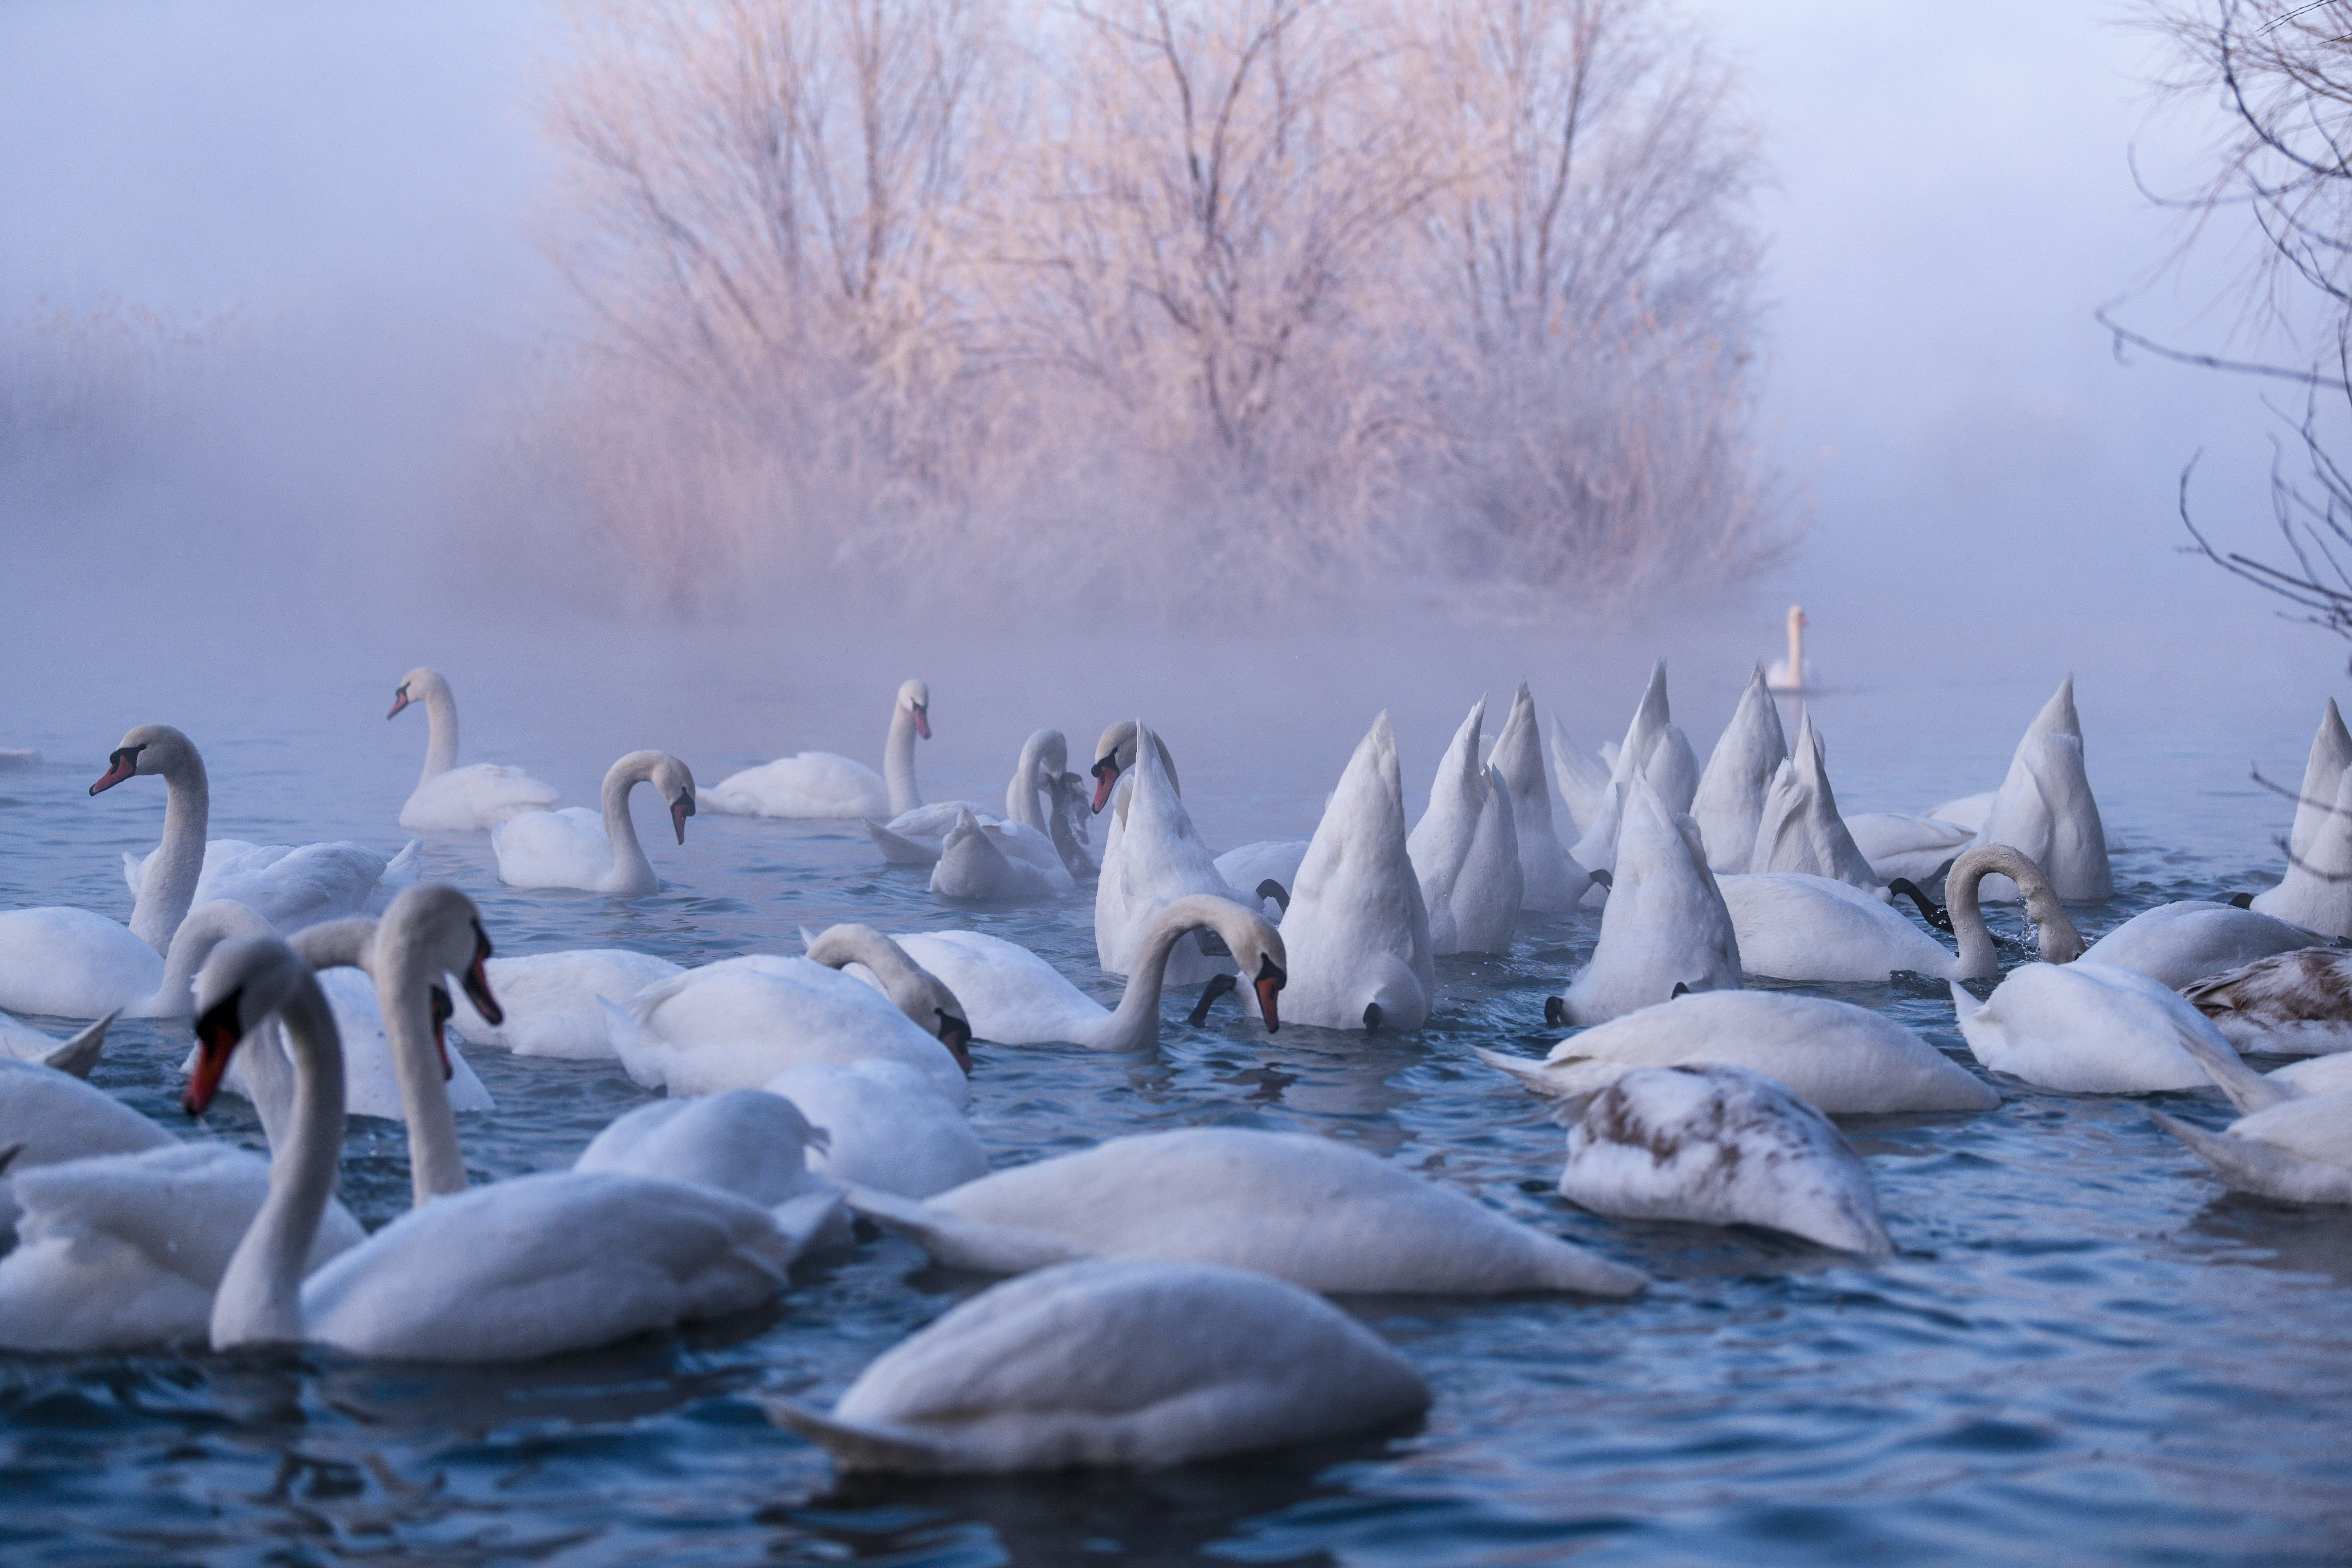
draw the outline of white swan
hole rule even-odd
[[[0,1058],[0,1151],[7,1156],[0,1164],[0,1240],[14,1227],[19,1209],[13,1196],[14,1181],[34,1170],[52,1164],[104,1155],[136,1152],[172,1145],[177,1141],[163,1128],[81,1078],[42,1063]]]
[[[1053,897],[1075,889],[1075,879],[1049,838],[1037,830],[1019,823],[1005,822],[983,826],[968,809],[959,809],[930,877],[929,890],[940,898],[964,900],[994,900]]]
[[[2298,807],[2296,829],[2305,835],[2303,850],[2290,858],[2282,883],[2252,900],[2253,910],[2334,937],[2352,936],[2352,768],[2342,774],[2326,810]],[[2311,821],[2305,823],[2305,811],[2311,810]]]
[[[1354,1320],[1309,1293],[1240,1270],[1160,1263],[1084,1263],[1007,1281],[963,1302],[868,1365],[828,1414],[780,1399],[767,1402],[773,1418],[824,1446],[845,1469],[988,1474],[1101,1466],[1163,1467],[1231,1454],[1330,1440],[1412,1415],[1429,1405],[1428,1387],[1410,1364]]]
[[[1275,896],[1265,887],[1269,880],[1281,889],[1275,918],[1286,906],[1310,841],[1307,839],[1255,841],[1218,854],[1213,863],[1218,873],[1246,901],[1254,899],[1262,912],[1266,901]]]
[[[1097,742],[1089,772],[1096,784],[1090,808],[1096,815],[1103,811],[1120,778],[1134,767],[1138,752],[1138,733],[1151,733],[1151,742],[1171,791],[1181,796],[1181,785],[1172,756],[1162,738],[1141,728],[1138,720],[1120,720],[1106,727]]]
[[[1633,778],[1644,777],[1675,815],[1687,813],[1695,800],[1699,777],[1696,759],[1684,732],[1672,722],[1664,659],[1658,660],[1612,764],[1610,787],[1602,799],[1595,819],[1570,853],[1580,867],[1614,871],[1617,838]]]
[[[1951,987],[1959,1028],[1972,1053],[1984,1066],[2045,1089],[2079,1093],[2134,1094],[2199,1088],[2209,1080],[2206,1070],[2182,1041],[2193,1037],[2226,1054],[2231,1047],[2210,1022],[2171,989],[2132,969],[2078,961],[2068,964],[2030,963],[2011,971],[1986,1002],[1979,1004],[1956,982]]]
[[[2108,932],[2081,955],[2085,961],[2110,963],[2144,973],[2169,988],[2181,989],[2256,961],[2312,947],[2322,940],[2316,933],[2251,910],[2208,900],[2178,900],[2143,911]]]
[[[1470,711],[1439,763],[1425,812],[1407,838],[1407,848],[1428,918],[1432,953],[1507,952],[1519,911],[1526,881],[1514,826],[1512,795],[1498,771],[1479,762],[1479,741],[1486,703],[1483,696]]]
[[[0,1015],[0,1058],[38,1064],[86,1080],[101,1055],[105,1035],[118,1015],[110,1012],[68,1038],[58,1039]]]
[[[917,737],[929,738],[927,682],[911,679],[901,685],[895,698],[885,754],[885,776],[878,776],[867,766],[834,752],[806,752],[738,772],[702,794],[702,803],[721,813],[790,818],[863,817],[887,820],[923,805],[916,781],[914,754]]]
[[[185,1098],[191,1110],[202,1110],[239,1038],[267,1015],[280,1014],[294,1055],[299,1113],[290,1144],[273,1160],[268,1197],[229,1261],[213,1301],[209,1336],[215,1349],[296,1341],[326,1343],[362,1356],[447,1363],[519,1360],[572,1351],[756,1305],[782,1287],[791,1246],[764,1208],[732,1194],[688,1184],[604,1173],[543,1173],[445,1196],[415,1209],[308,1278],[299,1273],[335,1176],[341,1139],[341,1056],[329,1011],[307,969],[283,942],[257,937],[223,944],[198,977],[199,1036],[205,1050]]]
[[[1606,802],[1611,772],[1609,765],[1585,753],[1567,732],[1555,713],[1552,721],[1549,740],[1550,759],[1562,798],[1568,807],[1572,826],[1579,839],[1593,826]]]
[[[1096,928],[1099,965],[1108,975],[1122,976],[1133,972],[1158,911],[1175,900],[1198,893],[1246,902],[1222,877],[1177,792],[1156,738],[1148,727],[1138,721],[1129,745],[1141,747],[1141,761],[1129,763],[1131,780],[1118,802],[1097,889]],[[1167,982],[1178,985],[1198,984],[1228,968],[1227,961],[1197,949],[1171,953]]]
[[[1689,813],[1700,828],[1711,868],[1719,874],[1748,872],[1766,802],[1780,765],[1789,757],[1789,749],[1778,710],[1760,666],[1755,669],[1732,718],[1718,739],[1697,785]]]
[[[1066,772],[1066,740],[1059,731],[1038,730],[1024,743],[1007,787],[1004,810],[1001,813],[968,800],[933,803],[918,806],[883,824],[868,819],[864,823],[888,863],[913,866],[936,864],[960,814],[969,812],[984,827],[1017,824],[1032,832],[1047,865],[1061,866],[1061,858],[1054,849],[1047,812],[1041,807],[1041,796],[1052,795]]]
[[[122,926],[91,911],[62,906],[0,912],[0,995],[7,1005],[26,1013],[66,1017],[90,1017],[119,1013],[131,1017],[169,1017],[190,1013],[193,977],[215,944],[228,936],[257,934],[272,929],[259,912],[235,900],[198,903],[176,922],[167,956],[160,957]]]
[[[507,1049],[518,1055],[583,1059],[615,1058],[604,999],[625,1000],[651,985],[686,974],[685,967],[653,955],[625,949],[583,949],[489,960],[485,973],[504,1011],[500,1023],[491,1024],[462,993],[455,995],[453,1022],[464,1042]]]
[[[1696,825],[1686,816],[1672,814],[1644,775],[1635,773],[1622,785],[1626,794],[1618,843],[1616,876],[1602,917],[1599,940],[1591,962],[1572,979],[1562,995],[1559,1016],[1566,1023],[1598,1024],[1688,991],[1738,990],[1742,962],[1731,917],[1707,863]]]
[[[2352,952],[2305,945],[2200,978],[2184,987],[2184,998],[2214,1024],[2223,1037],[2242,1050],[2284,1055],[2316,1056],[2352,1052]]]
[[[1643,1275],[1499,1215],[1451,1187],[1423,1180],[1365,1152],[1315,1135],[1213,1126],[1139,1134],[1002,1171],[917,1205],[853,1192],[851,1206],[913,1239],[950,1266],[1011,1273],[1088,1257],[1180,1260],[1255,1269],[1306,1289],[1327,1292],[1484,1295],[1541,1289],[1622,1297],[1644,1285]]]
[[[1841,879],[1885,898],[1873,868],[1843,825],[1826,771],[1825,748],[1807,710],[1802,713],[1790,757],[1779,766],[1764,805],[1748,868],[1753,872],[1790,871]]]
[[[2290,860],[2307,858],[2320,832],[2332,815],[2330,807],[2336,799],[2347,769],[2352,767],[2352,732],[2348,734],[2335,699],[2328,698],[2308,756],[2289,838]]]
[[[1562,1196],[1593,1212],[1618,1217],[1763,1226],[1845,1251],[1877,1257],[1893,1251],[1869,1174],[1827,1116],[1764,1074],[1717,1063],[1634,1069],[1594,1097],[1568,1131],[1566,1163],[1559,1184]]]
[[[442,1086],[435,1100],[460,1112],[489,1112],[498,1109],[489,1090],[443,1031],[453,1007],[444,977],[457,973],[471,1012],[499,1012],[484,968],[491,949],[471,899],[446,884],[418,884],[396,896],[383,921],[359,916],[306,928],[288,939],[289,946],[313,970],[333,1014],[344,1055],[345,1113],[404,1122],[415,1100],[404,1051],[426,1058]],[[219,1089],[250,1100],[274,1145],[282,1141],[294,1118],[291,1055],[273,1024],[238,1053],[221,1079]],[[399,1015],[404,1010],[414,1034],[404,1045]],[[191,1050],[181,1070],[192,1076],[199,1052]],[[455,1162],[453,1128],[447,1161]]]
[[[706,1094],[734,1088],[759,1088],[788,1068],[813,1061],[852,1062],[871,1058],[899,1060],[923,1073],[948,1101],[961,1110],[969,1100],[966,1068],[950,1045],[919,1026],[875,988],[805,958],[757,954],[714,962],[648,988],[612,1011],[610,1027],[622,1064],[639,1084],[679,1095]]]
[[[640,782],[651,782],[667,806],[678,843],[683,844],[686,818],[696,813],[696,792],[691,772],[682,761],[659,751],[630,752],[614,763],[602,785],[602,816],[579,807],[524,814],[499,825],[490,836],[501,882],[524,889],[567,888],[635,898],[656,892],[659,883],[640,843],[627,807],[630,792]]]
[[[982,932],[961,931],[899,934],[895,940],[913,962],[947,983],[965,1007],[976,1037],[1010,1046],[1065,1042],[1107,1050],[1149,1050],[1159,1042],[1164,963],[1181,938],[1197,929],[1213,930],[1223,941],[1242,973],[1249,976],[1261,1014],[1270,1032],[1279,1026],[1277,994],[1286,982],[1287,956],[1282,937],[1265,919],[1230,900],[1194,894],[1162,908],[1115,1011],[1089,998],[1028,948]]]
[[[828,968],[845,971],[881,990],[908,1020],[943,1043],[968,1074],[971,1067],[967,1047],[973,1034],[966,1006],[950,985],[924,966],[895,940],[862,923],[842,922],[815,934],[803,927],[801,933],[807,958]]]
[[[1281,926],[1288,958],[1287,1009],[1297,1022],[1343,1029],[1417,1030],[1427,1021],[1436,994],[1429,920],[1408,849],[1399,762],[1388,714],[1383,710],[1352,754],[1310,842]]]
[[[1528,682],[1521,681],[1487,763],[1499,773],[1507,792],[1522,883],[1520,907],[1542,912],[1564,911],[1578,907],[1591,886],[1591,879],[1561,842],[1552,819],[1551,786],[1546,775],[1534,705]]]
[[[2083,738],[2070,673],[2027,729],[1979,832],[1976,842],[2011,844],[2040,865],[2061,898],[2069,901],[2103,901],[2115,892],[2108,840],[2084,768]],[[2017,895],[1999,879],[1987,884],[1983,894],[1988,900],[2012,900]]]
[[[707,1097],[660,1100],[634,1109],[604,1128],[574,1161],[572,1171],[681,1182],[732,1194],[768,1210],[788,1240],[790,1261],[826,1232],[845,1236],[839,1187],[808,1169],[807,1152],[824,1149],[828,1134],[811,1124],[798,1105],[778,1095],[753,1089],[735,1089]]]
[[[789,1100],[827,1135],[811,1160],[812,1171],[827,1181],[919,1199],[982,1176],[990,1169],[986,1153],[962,1111],[940,1093],[931,1077],[901,1060],[869,1058],[856,1060],[809,1062],[782,1071],[766,1082],[766,1093]]]
[[[1802,633],[1809,622],[1801,606],[1791,605],[1787,618],[1788,647],[1784,657],[1774,661],[1765,680],[1772,691],[1793,693],[1801,692],[1814,685],[1817,679],[1811,662],[1803,656]]]
[[[1717,991],[1687,994],[1631,1013],[1559,1041],[1541,1063],[1481,1049],[1480,1059],[1514,1078],[1563,1117],[1578,1116],[1590,1098],[1636,1068],[1716,1062],[1763,1073],[1828,1115],[1983,1110],[2000,1104],[1999,1093],[1917,1037],[1883,1016],[1853,1005],[1786,992]]]
[[[265,845],[233,839],[208,840],[194,897],[197,903],[230,899],[254,908],[280,933],[360,912],[415,880],[422,841],[413,840],[389,858],[353,841],[320,842],[303,846]],[[158,850],[142,858],[123,853],[124,878],[136,899]]]
[[[2252,1071],[2229,1050],[2190,1038],[2185,1042],[2241,1116],[2218,1135],[2155,1111],[2150,1119],[2186,1145],[2232,1188],[2286,1202],[2352,1204],[2352,1094],[2345,1072],[2331,1070],[2352,1065],[2352,1058],[2332,1057],[2302,1063],[2266,1077]]]
[[[1899,879],[1925,884],[1975,840],[1975,828],[1929,816],[1893,813],[1841,815],[1849,835],[1868,863],[1873,879],[1888,885]]]
[[[1794,873],[1759,873],[1721,877],[1717,884],[1733,921],[1743,973],[1801,982],[1875,983],[1898,971],[1949,979],[1993,979],[1999,975],[1998,952],[1981,910],[1976,889],[1988,874],[2006,874],[2025,889],[2043,962],[2060,964],[2085,955],[2081,939],[2038,867],[2005,845],[1969,848],[1955,864],[1947,879],[1948,916],[1960,947],[1957,956],[1889,904],[1843,880]]]
[[[458,727],[453,694],[445,678],[428,667],[418,667],[402,679],[386,719],[395,717],[413,702],[425,703],[429,726],[427,752],[419,781],[400,812],[399,825],[413,831],[464,832],[489,828],[520,813],[554,808],[560,792],[516,768],[489,763],[457,767]]]

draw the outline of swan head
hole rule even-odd
[[[697,814],[695,781],[688,766],[677,758],[664,753],[658,757],[648,776],[667,804],[677,842],[683,845],[686,819]]]
[[[142,725],[127,731],[110,756],[108,771],[89,787],[93,796],[132,776],[160,774],[196,756],[195,749],[183,732],[169,725]]]
[[[488,981],[486,966],[494,951],[472,899],[447,883],[418,883],[403,889],[389,904],[378,928],[378,944],[396,943],[419,954],[424,973],[436,977],[434,1012],[437,1039],[441,1025],[453,1012],[447,994],[437,978],[455,974],[476,1010],[493,1026],[503,1022],[504,1013]],[[446,1042],[442,1042],[445,1074],[448,1068]]]
[[[1097,742],[1095,758],[1088,772],[1097,783],[1090,810],[1097,814],[1103,810],[1121,772],[1135,761],[1137,723],[1132,720],[1118,721],[1105,729]]]
[[[194,990],[197,1058],[183,1097],[183,1109],[192,1116],[205,1111],[214,1097],[236,1047],[249,1032],[285,1004],[311,972],[279,937],[257,935],[228,940],[216,946],[197,975]]]
[[[926,682],[919,679],[909,679],[902,683],[898,695],[897,708],[911,713],[919,737],[927,740],[930,738],[930,730],[928,721],[929,689]]]
[[[1800,629],[1810,624],[1803,609],[1801,605],[1792,605],[1788,611],[1788,623],[1792,631]]]
[[[446,689],[446,683],[437,672],[428,667],[417,667],[404,677],[395,689],[394,698],[386,719],[396,716],[413,702],[424,700],[436,687]]]

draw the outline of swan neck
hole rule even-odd
[[[215,1299],[210,1334],[215,1351],[247,1343],[296,1342],[304,1337],[299,1292],[304,1266],[337,1179],[343,1131],[345,1087],[341,1047],[328,1005],[314,977],[306,973],[279,1013],[292,1058],[295,1115],[285,1143],[273,1153],[268,1195],[226,1266]]]
[[[652,866],[642,847],[629,810],[629,796],[634,786],[650,776],[649,765],[635,764],[633,759],[625,759],[609,771],[603,784],[601,803],[604,824],[613,849],[613,881],[649,889],[656,884]]]
[[[1998,953],[1980,906],[1979,883],[1995,868],[1989,860],[1979,860],[1966,867],[1956,867],[1946,881],[1947,910],[1959,948],[1955,979],[1990,979],[1998,973]]]
[[[168,959],[171,939],[189,910],[203,868],[209,812],[208,777],[200,756],[190,746],[162,773],[166,791],[166,809],[161,843],[142,880],[129,926],[132,932]]]
[[[916,729],[913,710],[903,702],[895,706],[885,753],[885,779],[889,799],[890,810],[894,816],[919,807],[923,803],[916,780],[915,763]]]
[[[1039,805],[1039,776],[1045,742],[1043,731],[1024,743],[1006,794],[1006,814],[1009,818],[1043,832],[1047,831],[1049,824]]]
[[[429,731],[427,752],[419,781],[420,786],[454,768],[458,750],[458,722],[453,694],[445,681],[436,680],[424,696]]]
[[[1167,967],[1176,942],[1195,927],[1216,922],[1204,919],[1206,898],[1186,898],[1171,904],[1160,913],[1148,931],[1118,1005],[1113,1011],[1098,1043],[1122,1048],[1141,1048],[1157,1043],[1159,1037],[1160,1012]]]
[[[446,978],[431,973],[416,932],[397,930],[389,941],[378,941],[374,976],[378,1000],[405,1117],[414,1206],[421,1207],[435,1196],[466,1191],[467,1181],[444,1072],[441,1049],[436,1044],[431,1017],[430,985]]]

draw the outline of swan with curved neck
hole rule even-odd
[[[705,805],[727,813],[791,818],[866,817],[887,821],[924,804],[915,779],[915,742],[929,738],[928,683],[911,679],[902,683],[895,699],[881,777],[866,765],[833,752],[803,752],[736,773],[705,793]]]
[[[166,952],[173,934],[191,905],[204,866],[209,805],[208,777],[200,754],[184,733],[168,725],[143,725],[129,731],[110,756],[108,771],[89,787],[93,796],[133,776],[163,776],[166,789],[166,812],[162,841],[137,891],[129,929],[160,954]]]
[[[485,763],[457,768],[458,724],[453,692],[445,678],[428,667],[419,667],[402,678],[386,719],[394,718],[414,703],[425,705],[428,722],[428,747],[418,784],[401,811],[400,825],[414,830],[464,831],[489,827],[520,813],[553,808],[559,792],[515,768]]]
[[[183,1102],[193,1114],[206,1105],[240,1039],[273,1013],[284,1021],[297,1089],[293,1137],[271,1164],[268,1195],[231,1257],[213,1301],[209,1334],[216,1351],[258,1342],[318,1342],[364,1355],[449,1363],[519,1360],[579,1349],[756,1305],[781,1287],[793,1247],[763,1207],[732,1194],[688,1184],[611,1173],[541,1173],[444,1197],[412,1211],[304,1280],[299,1268],[334,1182],[341,1142],[342,1058],[331,1012],[313,975],[288,945],[270,937],[225,942],[198,976],[198,1061]]]
[[[1107,727],[1097,743],[1095,759],[1089,771],[1097,784],[1090,809],[1096,815],[1103,811],[1121,774],[1134,766],[1138,753],[1139,721],[1122,719]],[[1164,742],[1153,733],[1152,741],[1171,791],[1181,796],[1173,759]]]
[[[1039,730],[1025,741],[1006,790],[1004,811],[1001,814],[980,803],[963,800],[924,804],[883,824],[866,818],[865,825],[887,861],[895,865],[927,866],[940,862],[962,815],[969,814],[1007,856],[1018,862],[1034,866],[1048,885],[1036,891],[1068,891],[1066,883],[1085,867],[1066,865],[1068,855],[1052,836],[1048,814],[1039,806],[1040,795],[1055,793],[1066,764],[1066,739],[1057,731]],[[987,892],[959,892],[949,896],[982,897],[1007,896]]]
[[[691,770],[679,759],[656,750],[631,752],[613,763],[602,785],[601,817],[580,808],[527,813],[499,825],[490,837],[501,881],[520,888],[571,888],[626,897],[641,897],[656,891],[659,882],[641,845],[628,809],[629,793],[640,783],[651,783],[667,807],[677,842],[684,843],[686,819],[697,813],[696,792]]]
[[[967,1073],[973,1070],[968,1047],[973,1033],[964,1005],[951,988],[912,958],[898,943],[868,925],[840,922],[812,937],[803,932],[806,955],[811,961],[839,971],[854,963],[863,965],[878,986],[910,1020],[945,1044]]]
[[[1153,921],[1117,1007],[1109,1010],[1080,992],[1042,958],[1024,947],[982,932],[961,931],[901,934],[894,939],[911,961],[946,982],[968,1009],[976,1037],[1006,1045],[1066,1042],[1106,1050],[1149,1049],[1160,1039],[1160,1007],[1169,960],[1181,939],[1200,929],[1220,936],[1251,985],[1269,1033],[1279,1027],[1278,994],[1287,981],[1288,958],[1277,930],[1263,917],[1232,900],[1208,895],[1190,895],[1166,904]]]

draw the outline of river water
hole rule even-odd
[[[1864,1263],[1763,1233],[1601,1220],[1556,1195],[1562,1133],[1470,1047],[1543,1050],[1542,1000],[1591,949],[1593,918],[1529,919],[1507,958],[1441,960],[1437,1017],[1411,1038],[1257,1026],[1230,1004],[1197,1030],[1173,994],[1156,1053],[977,1047],[972,1121],[1000,1165],[1145,1129],[1229,1122],[1337,1137],[1653,1275],[1653,1289],[1622,1305],[1550,1298],[1346,1302],[1423,1372],[1436,1396],[1425,1420],[1345,1445],[1171,1470],[950,1482],[838,1479],[823,1452],[764,1419],[761,1393],[830,1401],[872,1357],[987,1281],[932,1268],[912,1245],[885,1237],[797,1275],[791,1293],[750,1316],[541,1364],[458,1370],[369,1364],[322,1352],[0,1358],[0,1557],[10,1564],[395,1563],[1364,1563],[2345,1561],[2352,1542],[2352,1215],[2231,1197],[2146,1118],[2150,1104],[2213,1126],[2228,1117],[2211,1094],[2104,1100],[2000,1083],[2004,1103],[1985,1114],[1849,1120],[1899,1250]],[[709,638],[646,657],[548,637],[484,637],[442,657],[467,721],[465,759],[519,762],[584,803],[611,757],[645,744],[679,751],[704,780],[803,744],[877,756],[889,695],[903,674],[929,678],[939,739],[922,753],[928,794],[993,799],[1028,728],[1056,724],[1081,752],[1126,701],[1161,715],[1194,813],[1213,847],[1308,832],[1351,744],[1384,700],[1395,705],[1413,811],[1452,724],[1483,685],[1499,720],[1518,668],[1594,743],[1623,727],[1648,652],[1591,658],[1545,681],[1543,662],[1299,652],[1275,659],[1278,691],[1209,653],[1147,678],[1062,654],[1013,677],[983,650],[864,668]],[[382,723],[391,688],[416,651],[254,669],[223,653],[30,690],[7,744],[41,746],[44,763],[0,774],[0,905],[71,902],[127,915],[118,853],[154,843],[163,803],[152,780],[87,798],[116,733],[144,721],[181,724],[211,764],[216,837],[400,844],[394,820],[425,744],[421,714]],[[502,953],[626,943],[685,963],[797,947],[796,929],[856,917],[888,930],[974,925],[1032,945],[1097,996],[1089,898],[978,913],[940,908],[918,874],[884,868],[859,829],[701,816],[682,848],[646,832],[664,890],[640,900],[502,889],[484,837],[429,838],[428,868],[473,894]],[[2093,780],[2124,838],[2115,900],[2076,911],[2089,937],[2161,900],[2266,885],[2289,808],[2246,778],[2248,760],[2295,780],[2322,684],[2229,704],[2172,700],[2114,677],[2082,692]],[[1903,681],[1816,699],[1845,809],[1916,809],[1998,783],[2009,747],[2063,669],[2027,658],[1990,683]],[[461,1127],[478,1178],[560,1165],[643,1093],[614,1065],[529,1060],[470,1050],[499,1108]],[[96,1081],[174,1126],[185,1021],[120,1023]],[[407,1202],[397,1129],[354,1121],[343,1195],[371,1226]],[[1966,1061],[1945,987],[1914,978],[1827,992],[1883,1011]],[[1746,665],[1692,660],[1676,708],[1704,757]],[[260,1145],[250,1111],[226,1098],[193,1134]]]

